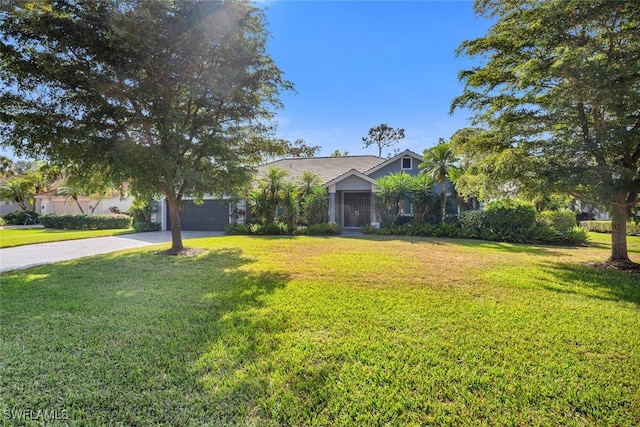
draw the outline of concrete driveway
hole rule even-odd
[[[39,265],[60,262],[94,255],[107,253],[126,249],[143,247],[172,241],[170,231],[137,233],[115,236],[93,238],[27,245],[0,249],[0,272],[26,268]],[[212,232],[182,231],[182,239],[216,236],[221,236],[224,232]]]

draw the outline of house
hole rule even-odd
[[[314,172],[319,176],[329,195],[329,219],[345,228],[359,227],[377,222],[374,206],[374,196],[377,190],[376,179],[389,174],[403,171],[411,175],[418,174],[422,156],[407,150],[387,159],[369,155],[333,157],[309,157],[281,159],[258,167],[258,177],[263,176],[271,167],[287,170],[289,179],[295,180],[306,171]],[[203,204],[197,205],[190,201],[186,201],[184,209],[181,213],[181,225],[183,230],[223,230],[226,225],[236,221],[235,211],[248,211],[246,201],[241,201],[235,206],[229,206],[228,200],[205,197]],[[166,202],[160,205],[163,230],[170,229]]]
[[[35,200],[36,212],[43,214],[90,214],[97,215],[114,213],[114,211],[125,212],[130,208],[133,202],[133,198],[129,196],[124,197],[117,191],[110,191],[100,198],[81,195],[77,196],[77,200],[70,197],[66,197],[58,194],[58,189],[64,181],[61,179],[51,185],[47,192],[38,193],[34,196]]]
[[[315,172],[321,179],[329,195],[329,220],[346,228],[359,227],[377,222],[374,206],[374,196],[377,190],[376,181],[380,177],[394,173],[403,171],[413,176],[419,173],[418,165],[422,162],[422,157],[409,149],[393,157],[386,159],[375,156],[355,156],[333,157],[299,158],[283,159],[261,166],[258,171],[263,173],[270,168],[280,168],[287,171],[291,179],[295,179],[305,171]]]

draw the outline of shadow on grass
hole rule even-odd
[[[635,273],[607,270],[591,266],[571,263],[555,263],[543,269],[553,277],[553,281],[546,280],[542,281],[543,287],[554,292],[580,295],[603,300],[625,301],[640,305],[640,275]]]
[[[290,278],[285,272],[262,270],[254,258],[245,256],[241,250],[226,248],[195,257],[160,257],[149,251],[103,256],[60,265],[38,267],[3,278],[2,293],[3,340],[26,348],[6,360],[0,396],[9,407],[50,408],[66,409],[70,420],[96,425],[105,420],[126,425],[188,425],[193,423],[241,425],[264,412],[254,404],[266,393],[268,376],[254,372],[270,359],[275,334],[287,327],[287,319],[270,314],[265,301],[269,295],[285,287]],[[29,341],[21,339],[28,331]]]

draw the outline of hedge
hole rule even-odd
[[[611,233],[612,230],[611,221],[581,221],[579,225],[592,232],[605,233]],[[627,235],[640,235],[640,224],[629,222],[627,225]]]
[[[46,228],[84,230],[107,229],[127,229],[131,227],[132,223],[132,218],[127,215],[122,214],[100,215],[95,216],[75,214],[48,214],[40,217],[41,224]]]
[[[274,223],[270,224],[230,224],[226,226],[225,233],[229,235],[339,235],[341,232],[341,227],[334,223],[322,223],[305,226],[297,226],[293,228],[284,223]]]

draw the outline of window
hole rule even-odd
[[[412,169],[412,158],[410,157],[405,157],[401,159],[401,169],[404,170],[408,170]]]

